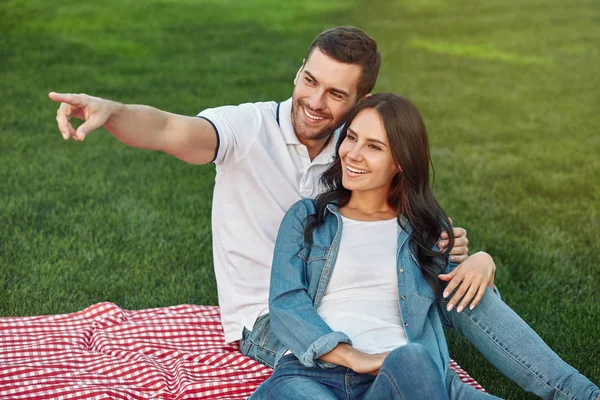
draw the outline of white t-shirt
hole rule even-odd
[[[213,196],[212,215],[213,254],[222,322],[227,342],[240,340],[244,326],[251,330],[256,319],[268,311],[268,300],[270,273],[274,246],[279,226],[287,210],[301,198],[314,198],[320,191],[319,179],[333,158],[336,140],[331,140],[326,148],[311,162],[307,148],[299,142],[291,122],[291,98],[279,104],[275,102],[253,103],[204,110],[198,115],[212,122],[218,134],[218,148],[215,160],[217,174]]]
[[[339,250],[331,277],[317,312],[333,330],[343,332],[350,337],[355,348],[366,353],[371,354],[389,351],[408,343],[400,313],[396,267],[397,236],[399,227],[397,219],[381,221],[357,221],[342,217],[343,227]]]

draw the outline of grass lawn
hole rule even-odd
[[[46,98],[49,91],[82,92],[130,103],[147,104],[173,112],[194,115],[206,107],[262,100],[284,100],[291,95],[293,77],[311,40],[319,31],[334,25],[351,24],[363,28],[378,40],[384,61],[376,91],[394,91],[410,96],[422,110],[429,130],[436,175],[436,193],[455,223],[468,229],[472,251],[488,250],[498,263],[497,282],[504,299],[565,359],[594,381],[600,383],[600,124],[600,4],[596,1],[491,0],[484,2],[448,1],[328,1],[277,2],[270,0],[163,0],[77,1],[7,0],[0,2],[0,256],[0,316],[10,316],[73,312],[104,300],[132,309],[189,303],[217,304],[216,288],[212,266],[210,216],[214,167],[193,167],[164,154],[127,148],[103,130],[92,135],[83,143],[63,142],[54,119],[57,106]],[[532,399],[498,373],[464,340],[450,331],[451,355],[492,394],[509,399]]]

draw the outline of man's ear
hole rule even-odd
[[[365,99],[372,96],[372,95],[373,94],[369,93],[365,95],[364,95],[361,100],[364,99]]]
[[[293,82],[295,86],[297,84],[300,74],[304,68],[306,59],[303,59],[302,64],[298,71],[297,72]]]

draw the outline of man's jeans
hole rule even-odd
[[[535,332],[509,307],[492,290],[487,289],[483,299],[474,310],[467,309],[460,313],[445,311],[446,302],[442,303],[443,309],[443,318],[466,337],[498,370],[525,390],[545,399],[596,400],[600,399],[600,391],[598,387],[555,354]],[[450,393],[450,398],[466,398],[463,396],[457,396]]]
[[[416,344],[409,344],[395,350],[388,355],[377,375],[355,373],[351,369],[340,366],[333,368],[304,367],[294,355],[283,356],[271,377],[252,395],[252,399],[318,400],[323,399],[408,399],[415,400],[448,399],[446,386],[433,361],[423,346]]]

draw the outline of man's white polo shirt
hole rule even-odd
[[[251,330],[256,319],[268,311],[268,296],[272,257],[279,225],[289,207],[302,198],[314,198],[320,191],[319,179],[333,158],[336,140],[331,140],[326,148],[311,162],[307,148],[300,143],[294,131],[291,120],[292,99],[280,103],[273,102],[251,103],[204,110],[198,115],[212,123],[218,134],[218,147],[214,162],[217,170],[212,208],[213,258],[223,327],[226,341],[231,342],[241,339],[244,326]]]

